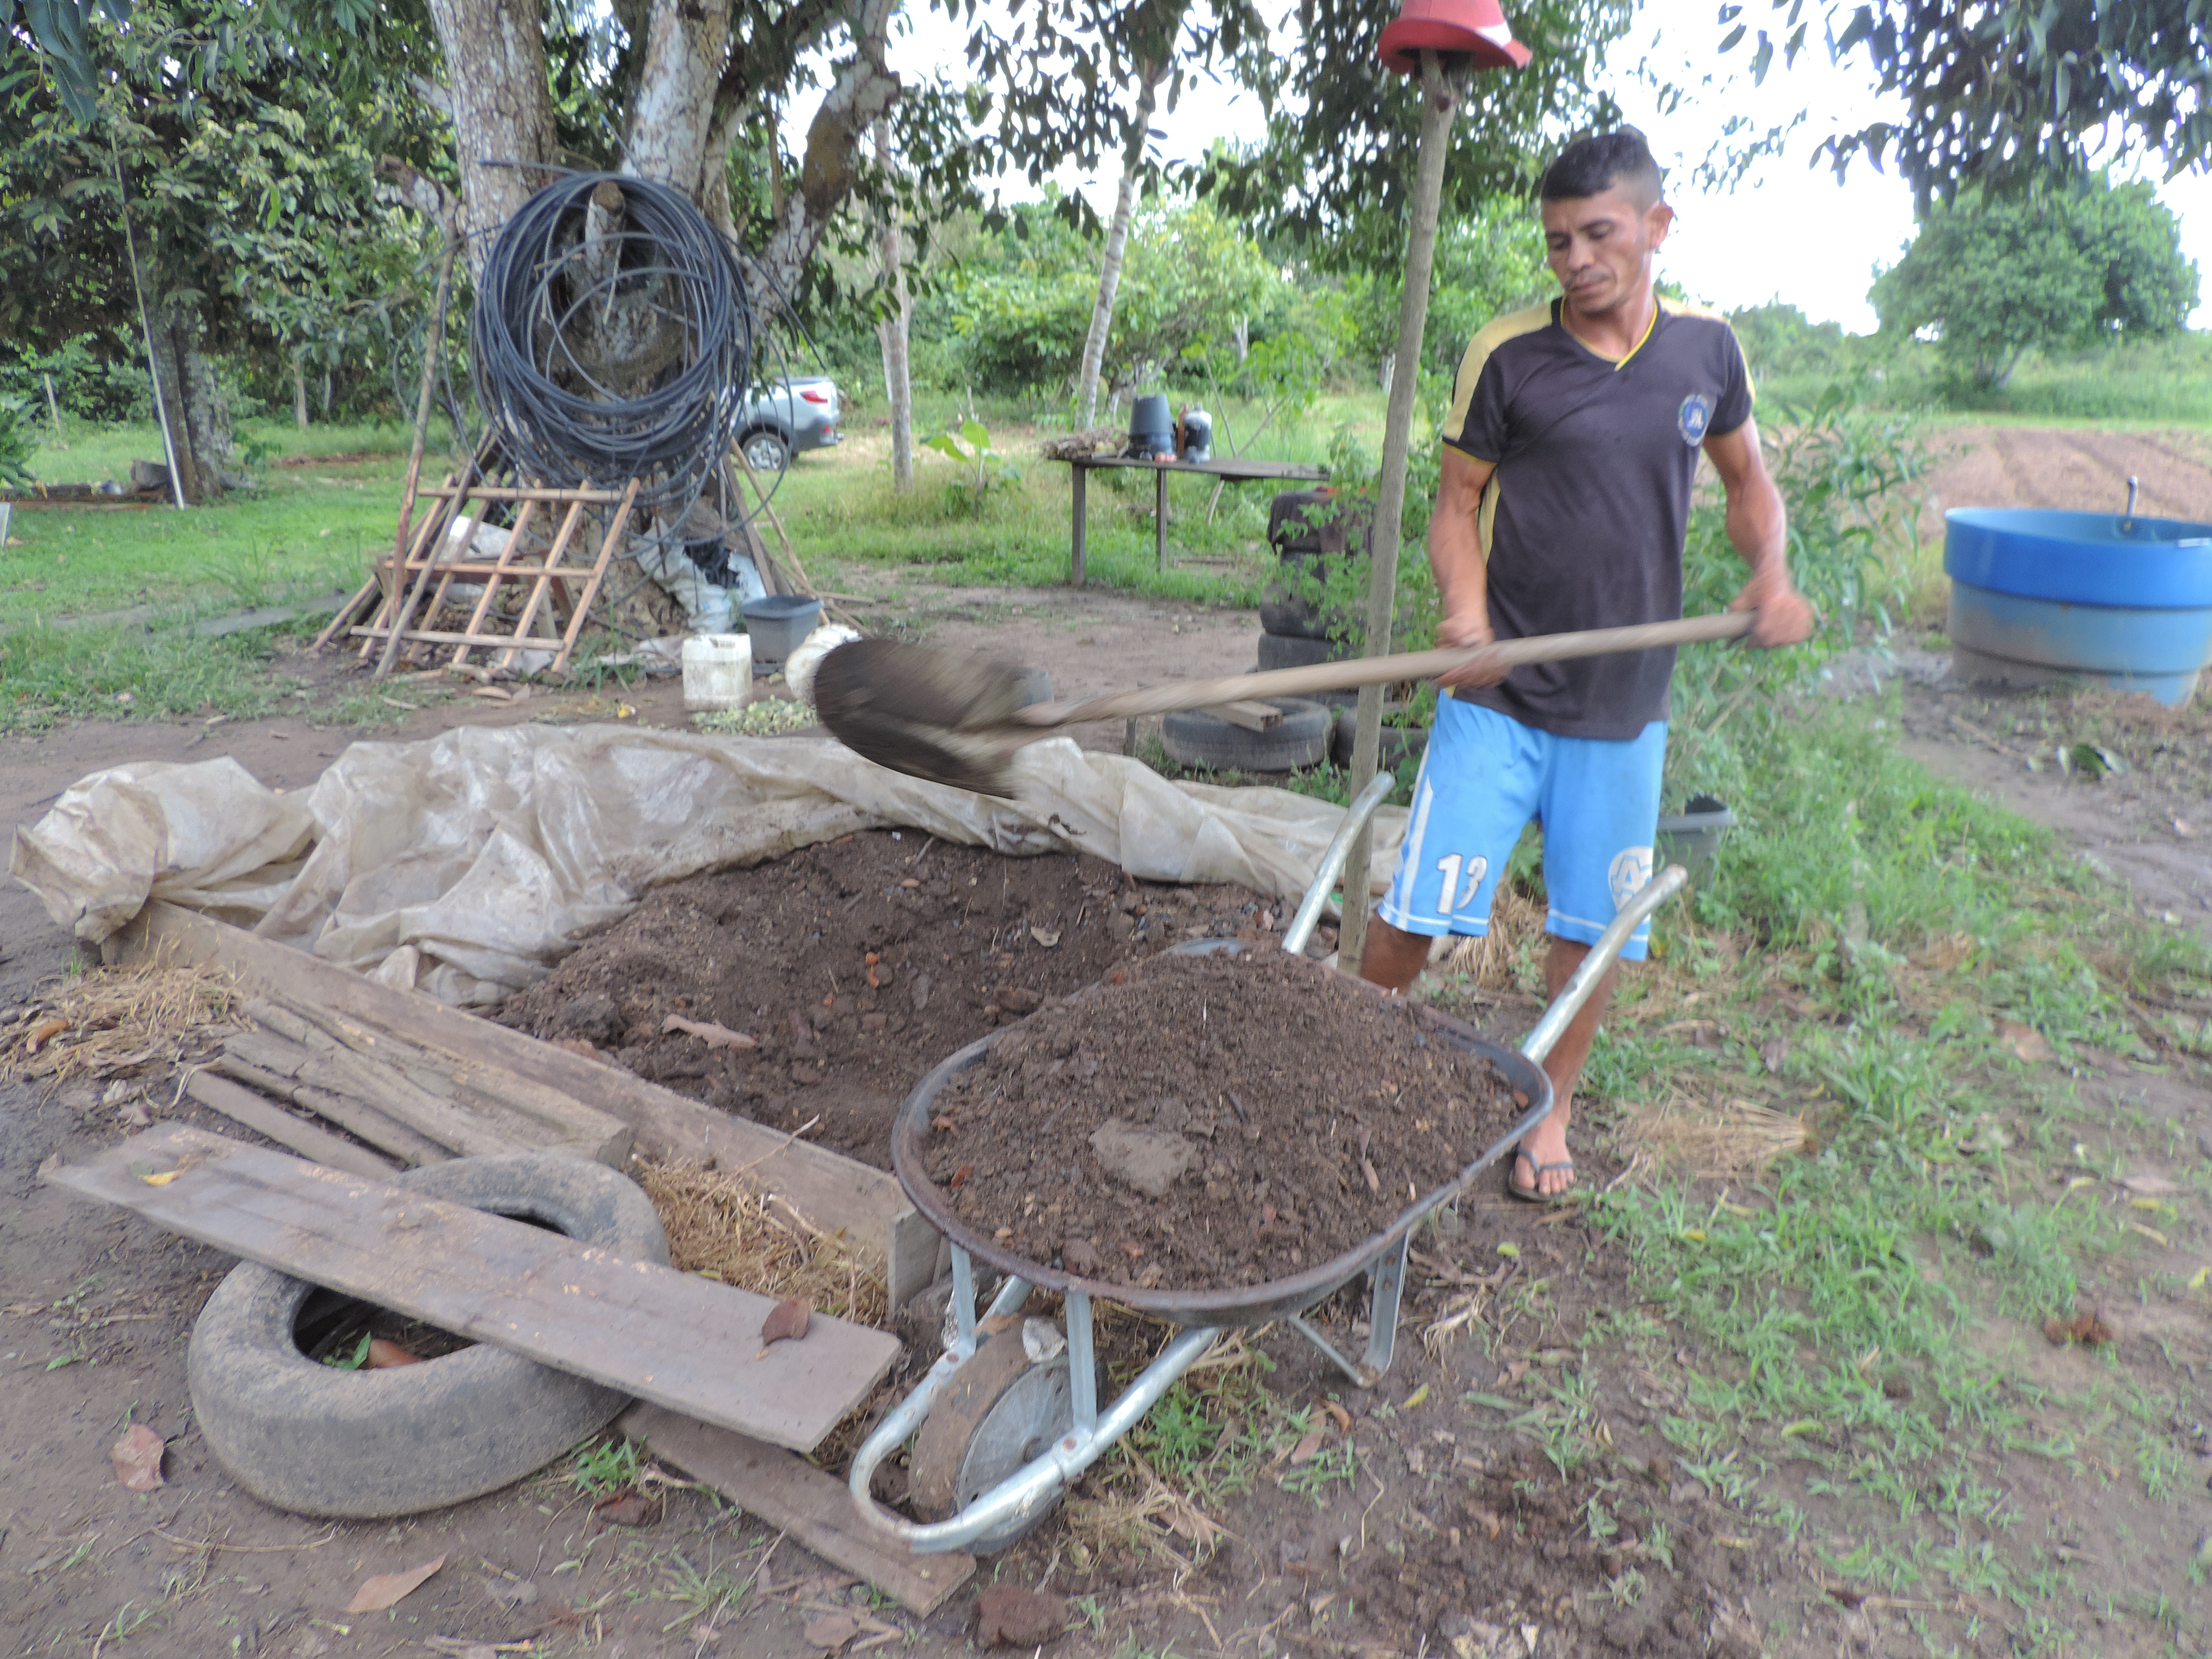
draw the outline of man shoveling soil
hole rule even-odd
[[[1726,489],[1728,535],[1752,570],[1732,609],[1756,612],[1749,639],[1770,648],[1804,640],[1813,617],[1789,574],[1784,505],[1763,465],[1743,356],[1727,323],[1655,296],[1653,263],[1674,216],[1662,198],[1661,175],[1640,133],[1626,129],[1570,144],[1547,172],[1540,191],[1549,262],[1564,290],[1554,301],[1492,321],[1468,347],[1455,386],[1428,549],[1443,604],[1440,641],[1459,647],[1566,631],[1668,621],[1680,617],[1688,510],[1699,449],[1711,459]],[[1665,748],[1671,648],[1511,668],[1479,664],[1447,674],[1396,873],[1361,955],[1362,976],[1402,992],[1413,984],[1437,935],[1486,935],[1494,890],[1526,822],[1544,823],[1550,991],[1556,996],[1622,902],[1650,878]],[[1609,998],[1609,983],[1583,1008],[1546,1060],[1559,1105],[1522,1144],[1508,1180],[1516,1196],[1550,1201],[1571,1191],[1575,1170],[1565,1142],[1574,1086]],[[1642,960],[1646,943],[1639,933],[1622,956]]]

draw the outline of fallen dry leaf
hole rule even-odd
[[[1309,1432],[1299,1440],[1292,1450],[1289,1461],[1293,1467],[1300,1467],[1310,1462],[1318,1456],[1326,1442],[1327,1436],[1324,1431],[1315,1430]]]
[[[143,1425],[134,1425],[111,1449],[111,1458],[118,1478],[127,1489],[138,1492],[152,1492],[166,1484],[160,1470],[166,1445],[161,1437]]]
[[[637,1528],[657,1524],[663,1518],[665,1505],[660,1498],[646,1495],[632,1488],[625,1489],[596,1503],[592,1510],[594,1516],[605,1524]]]
[[[694,1021],[674,1014],[665,1018],[662,1029],[664,1034],[681,1032],[702,1039],[712,1048],[750,1049],[757,1046],[757,1040],[749,1035],[735,1031],[717,1023]]]
[[[2016,1056],[2027,1063],[2036,1064],[2049,1060],[2053,1052],[2048,1040],[2032,1027],[2011,1020],[2000,1023],[2000,1032],[2005,1044]]]
[[[1352,1420],[1349,1413],[1342,1405],[1334,1401],[1324,1401],[1322,1407],[1332,1419],[1337,1423],[1340,1431],[1348,1434],[1352,1428]]]
[[[180,1169],[146,1175],[141,1177],[145,1184],[158,1187],[165,1186],[174,1181],[184,1170]]]
[[[560,1037],[548,1040],[550,1046],[587,1058],[598,1058],[599,1051],[596,1046],[586,1039],[576,1037]]]
[[[364,1368],[369,1370],[390,1369],[423,1363],[422,1357],[398,1343],[383,1338],[371,1338]]]
[[[422,1566],[398,1572],[374,1576],[364,1581],[343,1611],[349,1614],[380,1611],[393,1607],[441,1569],[447,1558],[442,1554]]]
[[[762,1329],[763,1352],[778,1340],[803,1339],[808,1330],[811,1316],[811,1306],[804,1298],[790,1297],[778,1303],[765,1319]]]
[[[2075,1344],[2087,1346],[2109,1345],[2115,1341],[2114,1334],[2096,1313],[2079,1313],[2068,1319],[2054,1317],[2046,1322],[2044,1329],[2047,1339],[2055,1346]]]
[[[49,1016],[32,1025],[26,1039],[27,1052],[34,1054],[50,1039],[64,1032],[70,1027],[67,1018]]]
[[[1487,1536],[1492,1540],[1498,1536],[1503,1526],[1502,1518],[1493,1511],[1480,1507],[1469,1509],[1468,1512],[1470,1518],[1485,1528]]]
[[[834,1651],[841,1648],[859,1632],[859,1624],[850,1614],[832,1613],[813,1620],[803,1627],[803,1638],[810,1648]]]
[[[2166,1178],[2139,1174],[2124,1178],[2121,1184],[2129,1193],[2145,1197],[2154,1197],[2175,1194],[2183,1189],[2179,1184]]]

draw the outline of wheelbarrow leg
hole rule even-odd
[[[1344,1357],[1303,1315],[1291,1315],[1287,1322],[1342,1371],[1357,1388],[1369,1388],[1378,1382],[1391,1365],[1410,1243],[1410,1233],[1370,1269],[1370,1335],[1364,1362],[1356,1364]]]

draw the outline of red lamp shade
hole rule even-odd
[[[1476,68],[1521,68],[1530,61],[1529,49],[1514,40],[1498,0],[1405,0],[1400,15],[1387,26],[1380,40],[1380,60],[1390,70],[1405,75],[1419,75],[1420,50],[1471,54]]]

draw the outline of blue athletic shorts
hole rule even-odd
[[[1544,826],[1543,874],[1549,902],[1547,930],[1554,936],[1589,945],[1596,940],[1620,906],[1650,878],[1667,731],[1665,721],[1653,721],[1633,740],[1608,740],[1554,736],[1473,702],[1440,696],[1429,744],[1414,789],[1412,812],[1391,887],[1376,910],[1382,921],[1404,932],[1428,935],[1486,935],[1495,887],[1526,823],[1534,817]],[[1648,922],[1621,951],[1624,960],[1642,960],[1647,951]]]

